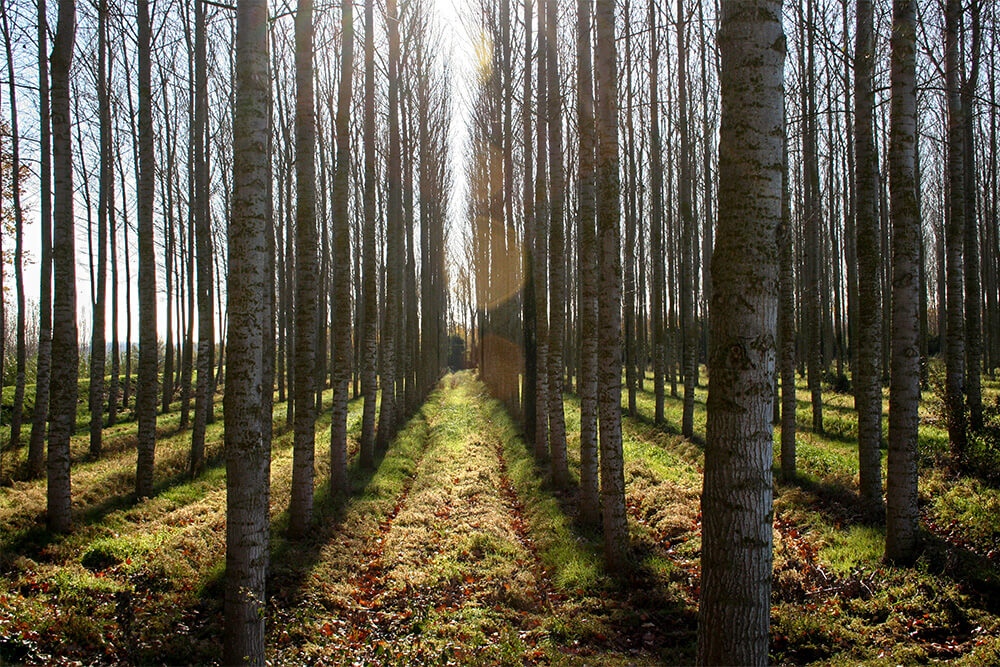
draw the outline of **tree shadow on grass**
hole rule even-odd
[[[14,535],[11,539],[2,541],[3,553],[10,556],[22,556],[43,561],[48,560],[45,554],[46,548],[69,536],[48,530],[46,526],[46,515],[44,510],[32,517],[29,527]],[[196,483],[201,479],[224,465],[224,448],[220,445],[212,448],[201,472],[193,478],[184,466],[176,467],[171,465],[175,472],[166,476],[161,476],[155,479],[152,498],[164,493],[190,483]],[[110,514],[116,511],[129,509],[137,504],[137,498],[133,492],[123,494],[111,495],[98,502],[73,510],[75,528],[99,523]],[[125,468],[118,470],[112,475],[104,479],[104,483],[113,486],[119,486],[130,481],[134,483],[134,469]],[[197,502],[193,498],[190,503]]]
[[[414,420],[425,419],[418,407],[413,416],[399,429],[387,451],[376,450],[373,466],[361,467],[358,455],[359,450],[356,435],[349,435],[348,468],[348,480],[352,490],[350,494],[331,494],[328,474],[320,478],[322,482],[314,494],[312,531],[305,537],[293,539],[286,536],[290,513],[287,508],[274,516],[270,523],[269,565],[266,588],[268,599],[275,600],[280,599],[280,607],[294,606],[303,593],[313,567],[319,562],[324,548],[336,539],[343,529],[343,521],[351,509],[366,493],[395,444],[395,438],[408,429]],[[225,572],[224,561],[203,584],[202,603],[222,602],[224,596]]]
[[[921,531],[922,549],[920,560],[926,562],[929,572],[947,577],[960,584],[963,592],[975,601],[976,606],[995,615],[1000,614],[1000,571],[997,558],[989,558],[944,537],[930,532],[925,529]]]
[[[634,535],[630,541],[631,562],[628,570],[619,576],[616,594],[627,613],[623,615],[618,627],[630,649],[652,651],[665,658],[664,651],[669,651],[669,663],[687,663],[693,661],[697,634],[697,608],[686,602],[670,588],[670,579],[666,579],[651,566],[652,561],[670,559],[661,546],[646,540],[637,540]]]
[[[286,534],[289,517],[287,509],[274,518],[271,524],[271,557],[267,583],[268,598],[274,598],[281,592],[282,605],[292,605],[301,597],[313,566],[319,562],[324,547],[336,539],[343,529],[343,521],[351,509],[365,493],[375,475],[379,472],[388,452],[377,452],[372,466],[367,468],[360,466],[356,448],[348,454],[351,462],[348,468],[348,478],[352,491],[349,495],[342,494],[332,495],[328,483],[324,483],[314,496],[314,528],[308,536],[300,539],[290,539]]]
[[[349,458],[348,479],[354,492],[350,495],[332,495],[329,489],[328,476],[324,475],[314,497],[314,526],[309,535],[300,539],[290,539],[286,535],[289,518],[288,508],[271,518],[268,569],[266,576],[266,591],[269,614],[276,608],[286,609],[295,605],[301,598],[313,567],[320,560],[324,547],[337,537],[342,529],[342,522],[352,506],[363,496],[385,459],[387,452],[377,452],[373,467],[363,468],[358,464],[357,447],[353,446],[348,453]],[[202,641],[218,642],[222,635],[225,592],[225,552],[219,554],[215,564],[200,583],[198,593],[190,606],[175,609],[177,622],[186,617],[193,619],[190,624],[191,636]],[[179,656],[188,648],[178,645]]]
[[[609,571],[604,563],[601,528],[579,523],[578,516],[580,487],[574,476],[564,490],[553,486],[550,462],[536,460],[522,433],[518,431],[519,446],[527,451],[535,478],[541,481],[537,490],[554,501],[572,535],[575,548],[585,550],[596,557],[602,564],[609,586],[587,591],[577,591],[576,595],[599,599],[600,610],[595,612],[604,618],[604,627],[611,632],[606,636],[587,636],[578,641],[594,644],[590,647],[598,652],[610,649],[629,656],[651,656],[668,664],[685,664],[693,661],[697,626],[696,612],[672,589],[671,582],[655,570],[652,562],[670,558],[658,544],[631,535],[628,549],[630,556],[627,566],[620,571]]]
[[[653,418],[646,414],[639,412],[633,416],[629,415],[623,410],[623,419],[630,420],[645,427],[654,429],[659,432],[670,436],[683,437],[679,426],[675,423],[668,420],[658,423]],[[691,437],[686,439],[703,451],[705,447],[705,438],[696,432]]]
[[[871,508],[858,493],[851,489],[846,488],[842,484],[815,479],[807,475],[797,474],[792,480],[782,480],[779,466],[773,466],[776,484],[798,489],[811,495],[815,501],[810,508],[816,511],[833,525],[857,525],[874,526],[885,525],[884,510],[879,507]]]

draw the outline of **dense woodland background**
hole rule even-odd
[[[0,1],[4,62],[0,159],[0,426],[0,662],[331,662],[910,663],[941,659],[984,665],[1000,660],[1000,237],[996,86],[997,6],[986,0],[474,0],[454,9],[426,0],[277,4],[262,0]]]

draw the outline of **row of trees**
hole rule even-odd
[[[513,36],[512,2],[482,4],[477,28],[492,46],[476,74],[468,164],[471,278],[474,285],[473,345],[482,376],[512,413],[520,416],[538,459],[550,461],[553,481],[558,488],[568,488],[567,439],[563,400],[566,361],[571,349],[567,324],[569,284],[567,230],[576,222],[581,283],[579,301],[581,428],[581,469],[579,509],[581,523],[603,527],[606,558],[611,568],[621,567],[628,556],[620,414],[621,259],[617,72],[614,7],[594,7],[587,1],[577,6],[578,139],[577,209],[569,205],[564,144],[562,73],[568,68],[556,38],[559,34],[558,7],[554,0],[523,3],[523,39]],[[521,74],[520,143],[514,129],[514,69]]]
[[[850,388],[857,398],[860,418],[862,493],[876,512],[881,502],[877,454],[881,431],[881,387],[890,382],[892,247],[889,182],[891,17],[886,3],[807,0],[784,6],[783,21],[790,46],[785,76],[789,147],[790,264],[788,313],[792,368],[807,378],[813,406],[813,429],[823,432],[822,381]],[[470,146],[483,192],[471,198],[470,221],[456,313],[475,337],[508,340],[517,348],[536,347],[561,362],[565,386],[585,384],[587,357],[582,351],[589,305],[583,294],[593,273],[573,248],[588,241],[587,227],[565,224],[586,202],[589,157],[575,144],[586,140],[576,109],[587,107],[587,83],[575,66],[576,32],[567,20],[536,40],[514,11],[498,3],[478,12],[493,49],[475,106],[477,136]],[[665,391],[685,396],[681,430],[690,437],[699,365],[707,361],[707,315],[712,296],[711,263],[717,194],[718,52],[711,37],[720,18],[708,2],[624,3],[619,19],[623,56],[617,91],[622,103],[623,360],[629,411],[633,413],[648,370],[652,370],[657,420],[662,422]],[[951,349],[950,369],[955,461],[964,459],[963,413],[975,429],[982,423],[981,374],[995,372],[1000,344],[996,218],[996,123],[995,8],[978,0],[967,0],[950,22],[934,3],[919,7],[917,161],[920,209],[920,350],[923,383],[927,385],[930,356]],[[537,125],[550,123],[548,106],[533,79],[545,75],[537,44],[548,41],[556,54],[559,142],[571,137],[555,170],[513,127],[517,118]],[[538,255],[522,219],[534,217],[539,202],[545,207],[536,214],[559,221],[542,229],[546,253],[533,259],[475,249],[484,240]],[[535,316],[515,313],[532,305],[517,289],[530,281],[546,295],[534,305],[548,315],[534,341],[520,324]],[[945,29],[953,33],[955,109],[948,110]],[[547,188],[544,201],[517,206],[532,181],[556,184],[558,199]],[[488,294],[478,295],[474,285],[500,270],[509,275]],[[498,309],[497,298],[515,300],[494,317],[476,315],[476,303]],[[953,271],[948,249],[970,259]],[[960,236],[951,213],[960,205],[964,215]],[[956,171],[962,173],[962,198],[950,182]],[[793,450],[787,450],[786,473],[794,473]],[[946,295],[969,295],[949,308]],[[960,115],[962,136],[948,124]],[[526,61],[522,42],[533,40]],[[505,379],[505,396],[517,383]],[[535,373],[525,358],[523,375]],[[521,91],[521,110],[511,107]],[[946,223],[955,227],[949,244]]]
[[[151,113],[156,142],[154,157],[154,229],[149,239],[137,238],[141,163],[136,41],[121,50],[109,44],[108,34],[129,34],[130,8],[107,2],[82,6],[73,41],[70,150],[76,209],[71,240],[88,245],[82,265],[89,268],[90,303],[80,309],[87,325],[91,455],[101,456],[103,426],[113,424],[131,405],[134,382],[133,305],[136,301],[136,256],[152,250],[148,271],[155,292],[146,310],[164,319],[150,329],[159,340],[145,347],[158,353],[160,388],[156,401],[165,413],[180,398],[181,428],[192,426],[191,470],[195,474],[204,464],[205,428],[213,418],[213,396],[224,377],[225,332],[228,318],[224,277],[228,271],[226,224],[232,212],[231,153],[233,91],[228,78],[233,66],[233,7],[199,2],[175,4],[153,15],[154,31],[164,36],[151,46]],[[346,373],[346,383],[334,401],[344,411],[353,373],[355,395],[360,392],[360,376],[386,355],[376,342],[394,332],[398,340],[423,326],[426,340],[440,339],[440,345],[399,347],[398,393],[406,398],[398,409],[411,409],[442,367],[446,303],[444,247],[447,188],[451,178],[445,142],[451,110],[443,62],[432,54],[439,39],[424,10],[417,8],[402,16],[404,75],[401,103],[416,112],[405,120],[402,155],[396,161],[407,177],[402,197],[400,244],[405,243],[406,289],[389,291],[405,296],[404,317],[389,318],[398,329],[376,338],[385,309],[387,257],[376,252],[387,237],[380,180],[388,173],[373,131],[383,122],[373,113],[364,187],[360,165],[340,142],[361,143],[363,102],[349,94],[340,124],[336,121],[338,88],[340,64],[333,59],[343,36],[339,23],[322,16],[315,22],[321,44],[313,77],[318,93],[312,142],[318,161],[312,246],[307,224],[298,224],[298,187],[296,145],[291,139],[295,126],[294,46],[278,15],[268,28],[273,80],[275,265],[276,381],[279,400],[289,402],[289,425],[295,422],[294,392],[296,373],[311,380],[317,406],[321,405],[320,390]],[[27,328],[37,329],[36,416],[25,475],[38,475],[45,466],[44,433],[51,358],[46,341],[51,334],[51,210],[47,177],[51,170],[50,140],[41,140],[38,156],[39,202],[42,224],[40,299],[29,313],[24,302],[17,309],[16,341],[24,349]],[[10,59],[12,118],[26,93],[14,89],[26,79],[24,31],[6,33],[8,48],[23,47]],[[26,374],[23,349],[19,358],[10,447],[18,447]],[[48,134],[47,94],[40,85],[38,116],[29,108],[29,127]],[[22,205],[16,202],[3,213],[10,213],[9,236],[23,237]],[[321,296],[309,322],[295,326],[309,309],[294,306],[316,300],[296,294],[300,286]],[[43,38],[35,62],[47,84],[49,59]],[[374,415],[374,376],[365,383],[369,414]],[[366,457],[374,440],[374,419],[367,419]],[[13,19],[23,25],[35,17],[17,6]],[[312,357],[296,360],[297,347],[316,347]],[[367,329],[371,323],[371,346],[351,333]],[[21,135],[13,131],[8,144],[16,155]],[[384,90],[373,81],[369,107]],[[348,80],[359,75],[351,58]],[[14,158],[8,157],[3,175],[9,175]],[[296,345],[294,332],[310,333]],[[18,171],[27,179],[29,167],[22,163]],[[137,317],[140,331],[150,318]]]
[[[347,0],[341,3],[340,65],[335,128],[336,157],[332,193],[332,256],[322,255],[333,275],[330,289],[333,405],[330,449],[332,495],[349,493],[346,420],[352,357],[350,243],[351,182],[359,193],[352,208],[362,220],[359,277],[355,258],[355,285],[361,277],[361,297],[353,335],[361,344],[361,391],[364,397],[359,465],[370,468],[409,412],[416,408],[439,377],[446,354],[445,216],[451,179],[447,146],[451,110],[446,70],[434,52],[439,42],[426,8],[409,5],[404,13],[390,0],[383,19],[388,39],[387,96],[388,151],[385,161],[378,159],[374,40],[376,27],[373,1],[365,4],[363,120],[364,179],[351,178],[353,80],[355,76],[353,5]],[[273,229],[270,155],[274,133],[269,130],[269,65],[266,46],[267,5],[251,0],[240,3],[236,37],[236,104],[234,118],[234,206],[229,228],[228,302],[230,317],[224,412],[227,472],[227,550],[225,662],[264,664],[264,588],[267,558],[269,459],[275,351],[282,341],[274,335],[276,249],[269,229]],[[295,156],[296,184],[294,358],[290,413],[294,415],[294,450],[289,530],[293,537],[306,536],[312,522],[316,397],[316,309],[324,310],[326,298],[317,299],[316,267],[316,211],[313,10],[310,0],[299,0],[295,17]],[[376,227],[383,219],[384,265],[376,266]],[[377,167],[385,169],[386,190],[378,187]],[[377,431],[375,425],[376,389],[381,389]],[[375,297],[379,274],[384,275],[381,300]],[[376,200],[382,194],[382,215],[376,215]],[[415,248],[419,208],[419,252]]]
[[[365,396],[359,463],[367,468],[435,383],[446,361],[447,272],[444,253],[452,173],[448,145],[452,107],[440,32],[425,5],[388,6],[384,15],[369,1],[364,9],[364,57],[356,60],[354,6],[348,1],[314,14],[310,0],[301,0],[294,12],[270,15],[263,2],[219,3],[196,0],[151,8],[146,0],[128,6],[108,0],[78,10],[73,0],[60,0],[53,52],[47,51],[47,8],[40,2],[36,16],[19,7],[22,21],[37,20],[39,191],[42,233],[35,417],[25,476],[48,470],[48,526],[56,532],[72,529],[70,439],[76,428],[79,343],[75,247],[83,229],[91,277],[90,455],[102,455],[102,430],[129,406],[132,368],[131,308],[126,308],[123,384],[117,270],[124,261],[125,304],[132,305],[133,266],[137,275],[138,360],[133,411],[138,421],[136,497],[153,495],[157,407],[166,412],[180,396],[181,429],[191,426],[190,474],[197,475],[207,464],[205,442],[218,386],[223,383],[228,505],[226,662],[262,657],[264,585],[269,524],[269,465],[273,400],[288,401],[288,425],[294,429],[294,460],[289,529],[293,538],[308,534],[313,514],[315,423],[326,386],[333,387],[330,455],[332,496],[349,495],[347,405],[352,393]],[[18,397],[24,392],[25,303],[18,304]],[[378,74],[375,37],[389,41],[388,77]],[[14,87],[24,76],[9,53],[12,108],[20,101]],[[105,337],[109,264],[111,275],[110,357]],[[21,253],[23,221],[19,202],[14,228]],[[114,47],[110,33],[134,38]],[[377,389],[381,388],[378,429],[375,424]],[[8,51],[16,39],[4,29]]]
[[[996,362],[997,254],[994,80],[990,5],[947,0],[943,14],[910,0],[895,0],[891,19],[880,5],[842,0],[725,0],[716,12],[700,0],[577,3],[574,24],[562,18],[555,0],[483,3],[476,18],[487,45],[471,96],[467,257],[452,313],[466,324],[482,376],[515,415],[558,486],[569,484],[562,392],[575,384],[581,399],[580,521],[602,526],[608,565],[624,564],[628,551],[621,430],[622,367],[630,412],[652,366],[656,421],[664,421],[666,387],[683,390],[682,433],[691,437],[701,360],[710,374],[705,472],[700,661],[748,663],[766,661],[770,579],[772,422],[782,419],[781,471],[794,477],[795,368],[807,377],[813,401],[813,429],[823,430],[821,376],[850,373],[858,409],[860,492],[875,512],[883,507],[879,451],[882,383],[890,382],[887,556],[905,563],[916,554],[916,429],[921,380],[936,326],[945,351],[950,434],[957,462],[963,461],[967,406],[973,428],[981,420],[980,373]],[[131,253],[136,250],[139,346],[134,408],[139,424],[136,494],[152,495],[157,403],[165,410],[179,393],[184,426],[193,392],[191,472],[205,466],[205,437],[217,385],[223,383],[227,477],[227,661],[263,661],[263,607],[268,535],[268,478],[273,400],[286,401],[295,444],[289,531],[304,535],[312,522],[316,418],[328,378],[333,389],[330,485],[335,494],[348,492],[346,418],[351,381],[364,402],[358,461],[368,467],[433,384],[444,363],[449,288],[444,256],[452,181],[448,150],[451,98],[439,35],[425,5],[365,2],[362,63],[354,64],[354,9],[349,0],[315,14],[310,0],[274,14],[262,0],[240,0],[237,6],[201,0],[155,8],[136,0],[134,45],[113,49],[108,34],[131,35],[132,7],[102,1],[76,26],[75,0],[60,0],[51,57],[44,2],[37,15],[41,291],[35,409],[26,474],[47,466],[50,528],[71,528],[70,440],[77,419],[77,210],[83,207],[91,271],[90,452],[101,455],[101,426],[116,416],[121,359],[117,321],[119,257],[131,292]],[[105,388],[105,319],[108,263],[111,271],[111,382]],[[18,387],[24,400],[24,296],[18,307]],[[15,58],[8,52],[12,111],[17,105]],[[126,354],[123,404],[128,406],[132,355]],[[163,286],[166,322],[158,328],[157,290]],[[97,177],[96,231],[88,189]],[[157,354],[161,330],[166,340],[162,371]],[[4,29],[8,51],[17,36]]]
[[[656,422],[664,422],[666,387],[683,393],[681,432],[691,438],[700,361],[710,370],[704,516],[701,661],[743,663],[766,660],[771,542],[771,423],[782,424],[780,460],[783,477],[795,479],[795,369],[809,381],[813,430],[823,432],[822,382],[851,383],[858,411],[860,495],[873,516],[887,520],[886,557],[905,564],[917,556],[917,408],[931,353],[945,349],[949,426],[955,462],[963,463],[967,413],[974,429],[982,424],[981,373],[997,332],[991,325],[996,298],[995,141],[994,66],[981,81],[983,30],[996,10],[975,0],[950,2],[942,9],[899,0],[894,7],[868,1],[724,2],[718,11],[698,0],[626,2],[610,27],[601,3],[578,2],[575,23],[561,18],[553,1],[480,4],[477,25],[490,49],[477,71],[470,135],[467,266],[456,291],[483,377],[521,423],[558,489],[568,486],[563,390],[575,387],[581,402],[578,520],[593,524],[602,511],[606,557],[612,568],[622,563],[627,551],[619,408],[623,377],[631,414],[651,366]],[[889,472],[884,495],[881,468],[883,385],[890,385]],[[614,31],[612,57],[602,56],[601,29]],[[966,187],[978,177],[991,187]]]

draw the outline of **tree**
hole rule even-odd
[[[982,286],[979,245],[980,231],[977,212],[976,131],[975,107],[980,65],[981,35],[981,0],[972,0],[969,4],[971,39],[969,74],[961,86],[960,100],[962,107],[964,162],[963,196],[964,202],[964,268],[966,347],[966,391],[970,426],[974,431],[983,427],[983,409],[981,379],[981,371],[983,354],[982,333]]]
[[[873,76],[875,64],[873,9],[871,0],[858,0],[855,59],[855,129],[856,171],[855,175],[856,207],[856,238],[859,290],[857,313],[857,367],[854,371],[856,409],[858,414],[858,434],[860,489],[862,499],[875,515],[880,511],[882,502],[881,462],[880,445],[882,434],[881,341],[882,324],[881,319],[882,306],[879,274],[881,270],[880,235],[877,207],[878,187],[878,158],[874,138],[875,102],[873,87]]]
[[[153,219],[155,164],[153,149],[153,126],[151,76],[151,40],[152,34],[148,0],[137,0],[138,17],[138,145],[139,160],[137,206],[137,229],[139,256],[139,358],[136,394],[136,412],[138,423],[136,494],[140,498],[152,496],[156,433],[157,370],[156,261],[154,243]]]
[[[534,273],[536,317],[536,363],[537,375],[536,398],[536,430],[534,436],[534,452],[537,459],[542,460],[548,455],[550,402],[549,369],[548,233],[548,220],[549,204],[546,193],[546,185],[548,178],[547,155],[547,125],[540,113],[536,129],[535,157],[536,161],[534,214]],[[543,111],[548,109],[547,102],[548,79],[547,74],[547,48],[548,32],[545,5],[548,0],[538,0],[537,82],[536,108]]]
[[[522,292],[522,331],[524,351],[524,371],[522,408],[524,417],[524,433],[527,440],[531,441],[537,436],[538,384],[536,279],[535,274],[535,236],[534,183],[532,145],[534,136],[532,129],[532,72],[531,61],[533,0],[524,0],[524,62],[522,104],[523,196],[523,225],[522,262],[524,277]]]
[[[106,355],[105,329],[106,325],[106,276],[108,233],[108,223],[110,207],[109,198],[112,178],[110,94],[108,88],[110,81],[109,53],[107,29],[108,9],[106,0],[101,0],[98,5],[98,52],[97,87],[100,122],[100,148],[98,222],[98,255],[96,277],[96,298],[94,302],[91,347],[89,400],[91,411],[90,434],[90,454],[95,457],[101,455],[104,405],[104,382]]]
[[[546,0],[548,37],[546,41],[547,73],[547,101],[549,188],[549,243],[550,317],[548,343],[549,407],[549,443],[553,480],[557,487],[564,487],[568,482],[565,418],[563,403],[563,384],[564,370],[563,347],[566,313],[565,238],[563,220],[565,187],[563,159],[562,124],[559,62],[556,43],[557,9],[556,0]]]
[[[51,103],[53,182],[53,279],[52,362],[47,475],[47,520],[49,529],[60,532],[69,531],[72,523],[70,465],[70,438],[75,428],[78,387],[78,339],[77,335],[73,187],[69,80],[75,37],[75,0],[59,0],[57,25],[51,60]]]
[[[947,0],[945,8],[945,71],[948,118],[947,123],[947,170],[949,193],[947,225],[945,235],[946,257],[946,322],[945,358],[946,366],[946,400],[948,408],[948,428],[952,455],[957,465],[964,463],[966,444],[966,425],[964,388],[965,362],[964,251],[965,223],[964,161],[964,122],[960,88],[959,37],[962,8],[961,0]]]
[[[597,377],[598,347],[598,273],[595,221],[596,217],[594,174],[596,146],[592,65],[592,40],[591,36],[592,4],[590,0],[577,0],[577,106],[579,142],[577,231],[579,278],[581,284],[579,324],[581,333],[579,390],[581,410],[580,425],[580,497],[579,516],[582,523],[593,526],[599,522],[599,489]]]
[[[227,489],[225,624],[223,661],[227,664],[264,665],[264,612],[269,530],[269,501],[270,439],[262,423],[261,404],[270,405],[261,392],[265,349],[264,334],[272,329],[267,325],[269,260],[267,250],[266,230],[270,227],[270,130],[269,115],[270,85],[267,30],[268,16],[266,0],[237,0],[235,80],[236,101],[233,120],[233,197],[228,239],[227,310],[228,314],[227,357],[228,370],[224,399],[225,440]]]
[[[625,92],[624,101],[626,107],[624,125],[625,135],[623,148],[627,156],[626,164],[623,168],[623,176],[626,182],[622,205],[624,217],[623,280],[623,331],[625,378],[627,397],[628,414],[633,417],[637,416],[636,373],[636,295],[635,266],[636,242],[639,213],[637,205],[638,186],[635,129],[636,104],[632,78],[636,59],[633,55],[633,30],[629,29],[624,36],[625,62],[624,71]],[[627,0],[623,7],[624,15],[632,19],[632,0]]]
[[[294,361],[296,365],[294,383],[295,418],[294,425],[294,446],[289,528],[291,536],[303,537],[311,525],[314,492],[315,406],[313,367],[315,358],[315,339],[317,300],[316,277],[318,270],[316,259],[317,247],[315,173],[315,115],[313,93],[313,0],[298,0],[295,22],[296,107],[295,114],[296,224]]]
[[[337,158],[333,194],[333,279],[332,308],[338,323],[331,331],[334,352],[332,357],[333,369],[333,397],[330,453],[331,457],[330,491],[333,495],[350,492],[347,477],[347,407],[351,365],[351,333],[350,254],[349,183],[351,161],[350,120],[353,73],[354,34],[353,6],[352,0],[341,0],[342,42],[340,81],[336,119]]]
[[[684,340],[683,351],[684,390],[682,416],[682,434],[688,438],[693,437],[694,396],[698,373],[697,358],[697,330],[695,296],[698,281],[695,260],[696,229],[692,207],[692,191],[691,154],[687,105],[687,54],[686,21],[683,0],[677,0],[678,68],[678,105],[680,138],[679,207],[681,230],[681,264],[680,297]]]
[[[722,4],[719,30],[721,109],[717,237],[712,262],[713,299],[710,308],[709,388],[702,512],[703,530],[701,595],[699,603],[698,664],[766,665],[768,658],[772,548],[772,393],[778,301],[775,232],[781,218],[784,37],[782,27],[782,0],[729,0]]]
[[[803,177],[804,277],[802,288],[804,292],[803,299],[807,376],[812,406],[812,427],[815,432],[823,433],[822,400],[822,319],[820,269],[820,229],[822,214],[819,187],[819,162],[817,144],[816,108],[815,35],[814,8],[816,0],[805,0],[806,13],[801,40],[803,44],[802,65],[805,70],[805,80],[801,87]]]
[[[376,300],[377,289],[375,201],[376,196],[375,153],[375,111],[374,104],[375,84],[373,0],[365,0],[365,65],[363,137],[365,161],[364,174],[362,247],[362,317],[361,386],[364,401],[359,456],[360,466],[367,468],[374,466],[375,418],[377,395],[377,378],[376,374],[378,309]]]
[[[401,313],[402,233],[399,115],[399,68],[400,58],[398,9],[396,0],[387,0],[388,48],[388,104],[389,144],[387,169],[388,175],[386,225],[386,267],[384,324],[381,336],[382,343],[380,376],[381,398],[378,429],[376,436],[376,447],[384,452],[399,422],[397,399],[395,386],[397,370],[396,348],[397,338],[396,327]]]
[[[781,423],[780,466],[783,479],[792,480],[796,475],[796,426],[795,415],[797,404],[795,378],[795,359],[796,349],[794,259],[792,239],[793,234],[788,177],[788,128],[786,119],[783,125],[782,164],[781,218],[777,231],[779,266],[779,368],[781,384]],[[785,118],[784,108],[781,116]]]
[[[893,234],[892,349],[888,449],[886,528],[886,558],[892,561],[906,563],[914,560],[919,532],[917,474],[917,443],[919,420],[920,380],[919,327],[919,272],[921,229],[917,196],[915,163],[917,132],[915,53],[916,41],[915,0],[895,0],[893,8],[891,131],[889,153],[892,228]]]
[[[21,201],[21,181],[23,180],[19,150],[20,144],[16,90],[12,49],[12,36],[9,28],[6,2],[0,0],[3,22],[3,31],[8,67],[8,76],[11,110],[11,177],[15,227],[15,246],[14,263],[17,306],[16,339],[16,372],[15,389],[10,431],[10,440],[12,448],[19,448],[21,428],[23,417],[26,367],[25,314],[25,297],[22,265],[24,256],[23,247],[23,213]]]
[[[605,558],[609,568],[613,571],[622,567],[628,554],[628,528],[625,507],[625,490],[621,424],[621,277],[619,211],[620,202],[617,89],[618,72],[615,42],[615,9],[613,0],[596,0],[595,9],[597,96],[596,132],[597,140],[596,203],[599,274],[598,313],[598,392],[602,517]]]
[[[48,57],[46,46],[48,31],[45,0],[38,0],[38,57],[40,149],[39,172],[41,241],[40,245],[39,338],[36,366],[35,396],[28,456],[28,472],[32,478],[41,474],[45,458],[45,441],[49,410],[52,344],[52,229],[52,200],[51,191],[52,169]]]
[[[197,379],[190,465],[191,475],[197,474],[203,466],[206,425],[212,412],[213,376],[213,355],[215,343],[214,318],[212,298],[213,281],[212,272],[212,249],[208,175],[207,136],[208,132],[207,47],[205,0],[195,0],[195,115],[194,142],[194,231],[196,255],[198,331]]]
[[[651,320],[654,384],[654,420],[658,425],[664,422],[664,364],[666,351],[663,316],[665,287],[663,241],[663,196],[662,155],[659,113],[659,42],[657,34],[655,9],[651,0],[650,15],[650,72],[649,76],[650,94],[650,113],[649,117],[651,202],[650,207],[650,239],[652,269]]]

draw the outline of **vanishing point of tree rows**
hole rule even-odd
[[[767,662],[770,606],[773,432],[780,423],[780,475],[795,477],[795,373],[807,378],[814,431],[823,432],[823,382],[851,390],[857,408],[859,492],[871,516],[885,517],[887,560],[908,565],[920,552],[916,486],[918,406],[934,357],[943,359],[949,437],[956,470],[969,465],[967,439],[984,421],[980,377],[1000,366],[1000,243],[997,222],[995,6],[983,0],[856,0],[677,0],[479,1],[465,27],[481,37],[464,99],[455,99],[450,47],[427,2],[270,5],[263,0],[58,1],[54,26],[45,3],[0,2],[9,95],[3,152],[3,237],[13,237],[16,299],[10,449],[27,444],[26,460],[10,475],[47,476],[47,526],[56,533],[72,530],[70,438],[76,427],[80,386],[86,387],[91,456],[102,455],[102,430],[131,411],[138,422],[135,496],[153,495],[157,415],[179,399],[181,425],[191,428],[190,473],[205,467],[205,433],[221,389],[227,482],[225,662],[263,664],[272,409],[284,401],[295,442],[288,532],[304,537],[313,525],[315,425],[320,410],[331,413],[330,494],[347,494],[347,401],[363,396],[359,462],[371,468],[440,377],[455,346],[517,420],[556,489],[569,483],[563,393],[575,389],[581,402],[578,520],[602,530],[607,569],[625,568],[629,560],[621,422],[652,375],[656,422],[663,423],[666,392],[683,397],[682,434],[693,437],[695,396],[703,366],[708,372],[698,657],[702,664]],[[26,300],[23,183],[38,183],[38,302]],[[464,180],[455,178],[453,127],[459,102],[465,106]],[[77,270],[89,271],[90,308],[78,306]],[[30,369],[34,376],[30,429],[22,424]],[[886,385],[889,404],[887,436],[881,422]],[[888,449],[887,478],[881,480],[883,439]]]

